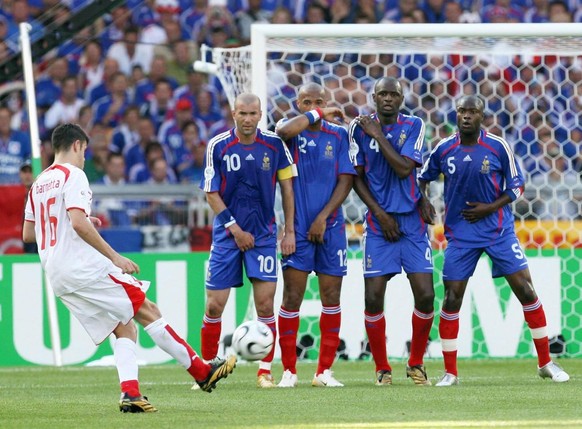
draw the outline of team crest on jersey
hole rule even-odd
[[[324,157],[329,159],[333,159],[333,147],[330,142],[327,142],[325,150]]]
[[[486,155],[482,163],[480,173],[483,174],[489,174],[490,172],[490,161],[489,161],[487,156]]]
[[[271,170],[271,163],[270,158],[269,158],[267,153],[265,152],[263,157],[262,170],[267,171]]]
[[[402,130],[399,137],[398,146],[402,146],[404,143],[406,139],[406,133]]]
[[[366,260],[366,268],[368,269],[372,268],[372,259],[370,255],[367,255]]]

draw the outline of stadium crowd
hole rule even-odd
[[[251,23],[449,23],[582,22],[582,8],[577,0],[385,0],[277,0],[129,0],[47,55],[36,67],[36,93],[42,144],[43,168],[51,163],[50,134],[55,127],[66,122],[78,122],[92,137],[85,169],[91,183],[200,183],[205,147],[209,138],[233,126],[229,104],[218,79],[193,71],[192,61],[200,56],[201,43],[214,47],[233,47],[249,44]],[[485,99],[487,115],[485,125],[511,142],[530,180],[543,184],[579,182],[582,165],[582,57],[539,58],[527,59],[518,56],[502,67],[482,63],[469,56],[418,55],[396,56],[386,54],[378,59],[395,65],[391,70],[379,66],[376,72],[406,79],[410,84],[405,99],[405,108],[426,120],[429,148],[454,125],[453,97],[461,93],[478,93]],[[0,63],[18,51],[18,23],[29,22],[32,26],[31,40],[42,38],[47,23],[65,19],[89,4],[89,0],[3,0],[0,12]],[[4,96],[0,110],[0,184],[19,183],[19,168],[30,156],[27,113],[22,93],[17,91]],[[345,114],[351,118],[366,112],[368,99],[356,95],[363,82],[377,80],[372,68],[353,68],[355,83]],[[333,84],[352,71],[339,62],[333,66],[332,73],[339,78],[321,82],[333,92],[333,101],[342,102],[342,94],[351,91],[343,78],[344,87],[334,91]],[[564,216],[579,215],[575,204],[564,212]],[[294,81],[290,71],[283,68],[286,83]],[[286,100],[288,107],[281,116],[293,111],[290,100]]]

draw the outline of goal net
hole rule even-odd
[[[405,95],[403,111],[419,116],[426,122],[426,151],[455,129],[454,101],[462,94],[479,94],[486,103],[485,128],[507,140],[513,147],[527,180],[525,195],[514,206],[517,233],[527,254],[535,286],[546,308],[550,337],[557,337],[552,350],[560,354],[563,336],[567,356],[582,357],[582,273],[580,265],[582,241],[582,187],[580,177],[582,157],[582,29],[577,24],[452,25],[381,25],[253,25],[251,46],[234,49],[213,49],[212,56],[218,76],[231,101],[236,94],[251,90],[261,98],[265,113],[263,126],[272,129],[280,118],[295,115],[294,101],[299,87],[308,82],[318,82],[328,90],[330,103],[340,106],[349,118],[374,111],[370,93],[375,81],[385,75],[402,79]],[[470,282],[461,314],[460,355],[474,357],[503,356],[526,357],[534,355],[530,334],[524,325],[521,308],[503,279],[492,280],[488,260],[484,257]],[[442,253],[445,243],[442,222],[442,183],[433,183],[432,196],[439,222],[430,229],[435,259],[436,321],[430,338],[438,338],[438,315],[443,295],[441,275]],[[350,249],[357,270],[365,208],[353,191],[344,204]],[[387,293],[388,344],[408,329],[410,313],[391,321],[391,310],[404,295],[389,286]],[[313,348],[316,354],[319,315],[315,312],[302,317],[301,331],[316,338]],[[363,297],[361,270],[344,281],[343,300],[350,288]],[[315,277],[310,282],[306,299],[318,300],[317,283]],[[344,306],[344,327],[347,322],[345,310],[351,301]],[[358,345],[352,341],[350,355]],[[401,348],[391,350],[398,356]]]

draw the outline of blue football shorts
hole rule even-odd
[[[492,277],[502,277],[522,270],[528,268],[528,264],[527,260],[515,233],[508,235],[506,239],[496,242],[488,247],[472,248],[461,248],[450,244],[445,250],[444,257],[443,280],[465,280],[471,277],[481,256],[484,252],[488,255],[492,262]]]
[[[245,252],[240,251],[238,248],[231,248],[221,247],[213,245],[211,248],[208,268],[205,285],[208,290],[221,290],[235,287],[239,287],[243,285],[243,265],[248,279],[257,279],[262,281],[277,282],[277,250],[276,245],[270,246],[255,247]]]
[[[404,214],[393,214],[400,228],[401,236],[399,240],[395,242],[387,241],[379,230],[373,230],[367,226],[363,246],[363,263],[364,277],[368,278],[401,273],[403,268],[407,274],[416,273],[433,273],[432,251],[426,225],[422,220],[418,212],[412,212]]]
[[[307,272],[314,272],[338,277],[347,275],[347,242],[345,228],[345,223],[326,229],[324,236],[324,244],[317,244],[309,241],[305,238],[296,237],[296,252],[291,255],[282,258],[281,266],[283,270],[290,267]]]

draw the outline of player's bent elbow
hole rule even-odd
[[[277,128],[276,130],[276,134],[282,139],[280,140],[286,141],[293,137],[294,137],[294,135],[286,130],[286,128],[282,127],[284,128]]]
[[[408,168],[404,169],[401,169],[395,170],[396,175],[401,179],[405,179],[409,177],[412,173],[413,169],[409,169]]]

